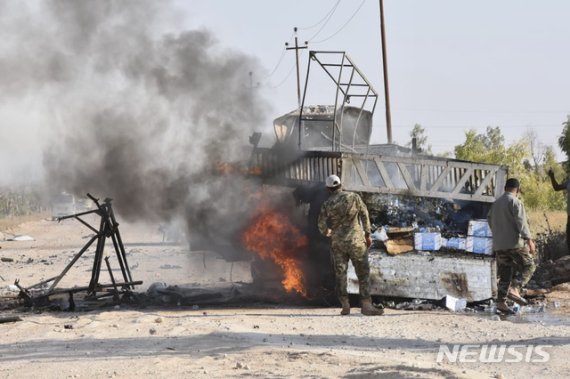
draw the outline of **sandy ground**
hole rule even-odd
[[[0,316],[19,315],[23,321],[0,324],[0,378],[216,378],[239,377],[286,378],[290,377],[405,378],[519,378],[570,378],[570,320],[565,316],[570,299],[568,287],[562,286],[562,291],[552,294],[551,301],[558,300],[560,307],[551,312],[501,320],[497,317],[439,311],[409,311],[388,309],[383,317],[364,317],[356,307],[350,316],[340,317],[336,308],[287,307],[195,308],[188,306],[173,308],[136,308],[124,305],[73,312],[17,312],[6,309]],[[189,253],[186,246],[160,245],[162,236],[155,227],[120,224],[134,280],[144,280],[144,285],[136,290],[144,291],[152,282],[217,284],[251,280],[247,262],[230,264],[209,253]],[[0,237],[0,258],[12,258],[12,262],[0,262],[0,287],[6,296],[6,289],[18,277],[24,287],[58,274],[87,241],[92,232],[73,219],[60,223],[43,219],[24,223],[7,230]],[[454,363],[446,359],[437,363],[438,350],[441,344],[483,345],[490,344],[506,345],[524,353],[538,345],[549,354],[549,362],[505,362],[493,363],[476,362]],[[90,277],[92,255],[88,252],[68,273],[61,286],[86,285]],[[31,235],[35,241],[2,241],[14,235]],[[101,281],[108,282],[108,275],[102,272]],[[474,346],[471,351],[481,351],[480,346]],[[529,360],[541,358],[531,354]]]

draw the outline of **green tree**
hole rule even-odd
[[[565,174],[563,166],[556,161],[556,156],[552,147],[546,147],[542,160],[543,163],[537,166],[532,165],[531,160],[528,160],[529,164],[529,168],[519,176],[523,192],[523,197],[525,204],[529,209],[540,210],[564,210],[566,202],[565,195],[562,191],[557,192],[553,190],[549,179],[546,173],[551,168],[559,178],[563,178]]]
[[[528,155],[529,149],[528,143],[524,139],[516,142],[507,147],[505,145],[505,140],[499,127],[492,127],[488,126],[485,134],[479,134],[473,129],[469,130],[465,133],[466,139],[463,144],[455,146],[455,155],[457,159],[493,164],[508,165],[513,175],[517,175],[524,171],[523,159]]]
[[[567,172],[569,168],[568,166],[568,162],[570,162],[570,115],[568,115],[566,121],[562,123],[563,127],[562,135],[560,136],[558,140],[559,146],[564,153],[565,153],[567,158],[566,164],[566,168]]]
[[[548,147],[539,143],[536,133],[529,132],[525,137],[506,146],[504,137],[499,127],[488,127],[485,134],[479,134],[474,130],[470,130],[465,133],[466,138],[464,143],[455,147],[455,154],[457,159],[509,166],[509,176],[519,178],[523,192],[523,198],[526,205],[529,209],[556,210],[564,209],[564,195],[560,192],[554,192],[545,171],[551,168],[562,178],[563,167],[556,161],[556,156],[552,147]]]
[[[412,146],[412,142],[415,137],[416,141],[416,146],[419,151],[430,154],[432,153],[431,149],[432,145],[427,143],[428,138],[426,134],[425,129],[419,124],[415,124],[414,127],[410,133],[410,142],[406,145],[410,147]]]
[[[541,174],[544,178],[544,180],[547,184],[547,188],[545,191],[546,197],[545,201],[547,205],[544,209],[553,210],[561,210],[566,208],[566,199],[565,194],[562,190],[557,192],[552,190],[550,180],[546,175],[545,171],[552,170],[557,178],[564,178],[566,174],[563,165],[558,162],[553,147],[547,147],[545,151],[544,156]]]

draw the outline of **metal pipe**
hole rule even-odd
[[[115,301],[118,302],[119,300],[119,293],[117,285],[113,275],[111,267],[109,262],[109,258],[108,256],[104,259],[108,270],[113,287],[115,292],[114,292],[113,296]]]
[[[380,14],[381,38],[383,66],[384,90],[385,94],[386,116],[387,138],[388,143],[391,144],[392,142],[392,126],[391,121],[390,100],[389,95],[388,72],[387,62],[386,43],[385,32],[384,17],[384,13],[383,0],[379,0]]]
[[[306,99],[309,75],[310,73],[311,61],[313,57],[313,52],[309,51],[309,56],[307,69],[307,73],[305,79],[305,85],[303,91],[303,95],[302,100],[299,111],[298,126],[298,149],[301,150],[302,148],[302,131],[301,129],[303,125],[302,126],[303,111]]]

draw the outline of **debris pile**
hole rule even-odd
[[[449,233],[460,233],[466,229],[468,220],[478,218],[471,203],[463,207],[456,202],[448,201],[443,199],[409,196],[389,195],[385,194],[363,193],[362,197],[368,208],[370,215],[371,222],[377,225],[389,225],[395,227],[434,228]]]
[[[562,283],[570,282],[570,256],[565,256],[554,261],[550,260],[542,263],[536,271],[532,279],[540,288],[550,288]]]
[[[488,255],[492,255],[492,247],[491,232],[485,218],[488,205],[483,203],[471,202],[460,203],[442,199],[365,193],[363,198],[369,210],[371,222],[374,228],[372,238],[375,242],[374,247],[385,251],[389,254],[394,255],[414,251],[423,251],[464,252]]]
[[[75,308],[74,294],[80,292],[87,292],[88,297],[95,298],[112,297],[114,301],[118,303],[121,295],[130,299],[131,291],[135,285],[141,285],[142,281],[133,281],[127,261],[126,254],[111,203],[111,199],[105,199],[101,205],[99,200],[88,194],[86,195],[95,203],[96,209],[66,216],[59,217],[58,220],[72,218],[76,219],[95,233],[86,244],[71,260],[59,275],[42,281],[26,288],[22,287],[17,279],[14,284],[20,291],[18,297],[23,299],[25,306],[48,305],[51,297],[65,295],[69,297],[66,309],[71,310]],[[97,240],[90,282],[88,286],[76,286],[72,288],[58,288],[57,285],[78,260]],[[117,260],[122,274],[121,281],[116,281],[110,265],[108,256],[103,258],[106,239],[112,240]],[[89,214],[95,214],[101,217],[99,230],[81,218]],[[103,284],[99,281],[103,259],[111,280],[111,284]]]

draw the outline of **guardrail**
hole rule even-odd
[[[340,177],[346,190],[361,192],[380,193],[487,202],[492,202],[502,194],[508,171],[505,166],[478,163],[434,157],[418,156],[397,156],[375,155],[341,152],[315,151],[288,151],[276,149],[256,148],[253,153],[251,164],[259,169],[265,182],[273,184],[294,186],[302,184],[312,184],[324,181],[327,176],[334,174]]]

